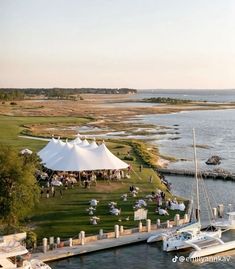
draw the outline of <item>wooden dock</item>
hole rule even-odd
[[[222,171],[212,171],[208,170],[206,171],[202,171],[198,174],[200,175],[205,179],[218,179],[235,181],[235,173],[233,173]],[[156,170],[158,172],[165,175],[187,176],[194,177],[195,175],[195,171],[191,170],[181,169],[175,169],[161,168]]]

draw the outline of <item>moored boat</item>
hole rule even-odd
[[[196,216],[197,222],[194,228],[190,227],[190,225],[184,229],[178,231],[178,232],[171,234],[166,234],[163,238],[163,251],[172,251],[189,248],[194,248],[195,250],[191,252],[189,258],[194,259],[192,258],[197,258],[215,254],[225,251],[230,250],[235,248],[235,241],[224,242],[220,239],[222,234],[220,227],[217,227],[215,231],[202,231],[200,226],[200,212],[199,189],[199,184],[197,162],[196,150],[195,133],[193,129],[194,152],[195,168],[196,190],[196,202],[197,200]],[[233,212],[230,213],[231,217],[235,216]],[[204,194],[208,195],[206,190],[204,188]]]
[[[9,269],[19,268],[24,269],[51,269],[50,266],[49,266],[42,262],[34,259],[32,260],[29,259],[29,253],[27,249],[17,240],[15,235],[11,235],[3,237],[0,238],[0,268]]]
[[[227,213],[228,217],[229,218],[225,219],[223,218],[218,220],[214,220],[212,223],[213,226],[220,228],[223,230],[234,230],[235,228],[235,212],[229,212]]]

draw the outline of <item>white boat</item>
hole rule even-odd
[[[194,155],[195,169],[196,191],[196,195],[197,217],[196,215],[197,220],[197,224],[193,229],[189,226],[184,229],[185,230],[180,230],[177,232],[171,235],[167,235],[163,236],[163,250],[166,251],[174,251],[176,250],[189,248],[193,246],[200,245],[203,241],[204,246],[208,244],[212,239],[217,242],[219,240],[222,242],[220,239],[222,234],[221,229],[219,229],[215,231],[201,231],[200,212],[199,189],[198,169],[197,164],[196,144],[195,139],[195,132],[193,129],[193,137]]]
[[[28,254],[28,250],[22,245],[18,241],[12,240],[5,240],[4,237],[0,239],[0,268],[9,269],[21,268],[22,269],[51,269],[49,266],[42,262],[38,260],[30,260],[24,259]]]
[[[223,229],[221,230],[226,230],[235,229],[235,212],[229,212],[227,213],[228,217],[229,218],[225,219],[224,218],[217,220],[213,221],[212,224],[214,226]]]
[[[147,239],[147,243],[152,243],[154,242],[161,241],[167,236],[171,236],[177,233],[178,233],[186,231],[190,231],[194,233],[201,230],[201,224],[200,226],[198,222],[193,222],[184,225],[178,228],[173,228],[164,233],[157,233],[151,236]]]
[[[191,248],[196,249],[190,253],[189,258],[193,259],[215,254],[233,249],[235,248],[235,241],[224,242],[220,239],[222,234],[221,229],[219,229],[215,231],[199,231],[195,230],[191,231],[188,230],[182,231],[178,234],[177,233],[173,235],[169,236],[165,236],[163,239],[163,249],[166,251],[171,251],[180,249]],[[197,173],[197,165],[196,150],[195,137],[195,133],[193,130],[194,144],[194,148],[195,170],[195,177],[197,185],[196,194],[197,197],[198,221],[200,224],[200,212],[199,193],[199,189]],[[230,212],[230,217],[232,221],[235,213]]]
[[[201,241],[201,244],[197,244],[188,242],[188,243],[190,247],[196,249],[190,253],[189,258],[192,262],[194,258],[195,259],[202,257],[208,256],[223,252],[231,250],[235,248],[235,241],[224,242],[220,239],[216,238],[218,239],[211,240],[210,245],[208,241],[208,239],[205,246],[204,246]]]
[[[168,252],[171,251],[175,251],[177,250],[190,248],[198,243],[204,242],[208,241],[212,239],[220,239],[221,237],[221,230],[213,231],[200,231],[200,230],[196,232],[192,231],[188,231],[180,232],[178,235],[177,233],[173,235],[169,236],[163,236],[163,250]]]

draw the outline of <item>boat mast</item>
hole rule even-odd
[[[198,171],[197,156],[196,147],[195,130],[193,127],[193,141],[194,155],[195,171],[196,188],[196,192],[197,206],[197,210],[196,215],[198,219],[199,224],[200,222],[200,209],[199,192],[199,188]]]

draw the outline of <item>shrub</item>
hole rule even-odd
[[[136,159],[132,156],[126,156],[122,159],[125,160],[130,161],[134,161]]]
[[[37,238],[37,237],[36,233],[32,231],[28,231],[27,234],[25,241],[26,246],[28,249],[33,248],[36,246]]]

